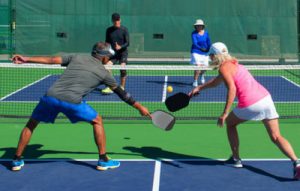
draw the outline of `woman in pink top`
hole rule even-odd
[[[235,167],[243,167],[239,154],[239,141],[237,129],[236,127],[240,124],[248,120],[258,120],[263,122],[271,139],[285,155],[293,161],[294,167],[294,179],[300,179],[300,162],[295,154],[293,149],[289,142],[280,134],[278,119],[278,115],[273,101],[269,92],[258,82],[254,78],[244,66],[239,64],[237,60],[233,57],[231,57],[225,44],[219,42],[212,44],[209,54],[212,61],[211,65],[219,69],[219,75],[215,78],[202,85],[196,87],[190,92],[190,96],[192,96],[207,88],[211,88],[217,86],[223,81],[228,89],[225,107],[223,112],[219,118],[217,123],[221,128],[226,121],[228,139],[232,150],[232,157],[226,162],[233,165]],[[236,96],[238,100],[238,105],[230,113],[230,109]]]

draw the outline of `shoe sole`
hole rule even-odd
[[[104,171],[110,169],[114,169],[119,167],[120,165],[116,166],[107,167],[97,166],[96,168],[97,170]]]
[[[115,92],[112,91],[110,92],[100,92],[103,94],[113,94]]]
[[[227,166],[235,168],[243,168],[243,165],[242,164],[240,165],[229,164],[225,164],[225,166]]]
[[[113,94],[113,92],[109,93],[103,93],[103,92],[100,94],[107,95]]]
[[[24,163],[23,165],[12,167],[12,171],[19,171],[24,167]]]

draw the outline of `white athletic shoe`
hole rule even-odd
[[[200,76],[200,78],[201,84],[204,84],[205,83],[205,79],[204,74]]]
[[[242,168],[243,166],[241,159],[236,159],[231,156],[228,160],[224,161],[224,164],[227,165],[237,168]]]
[[[192,85],[194,86],[192,87],[197,87],[198,86],[198,82],[196,81],[194,81]]]

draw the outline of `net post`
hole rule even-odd
[[[279,61],[279,65],[284,65],[285,63],[285,58],[284,57],[280,57],[278,63]]]

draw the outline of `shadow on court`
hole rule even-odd
[[[25,161],[26,164],[35,163],[41,163],[50,162],[54,162],[54,160],[52,161],[47,161],[47,159],[42,159],[41,161],[35,160],[37,161],[26,161],[26,159],[40,159],[43,155],[52,154],[99,154],[96,152],[80,152],[66,151],[52,150],[48,150],[40,149],[45,145],[39,144],[31,144],[33,145],[28,145],[25,150],[23,157]],[[0,148],[0,151],[4,151],[4,153],[0,158],[1,159],[6,159],[4,160],[11,159],[13,159],[14,155],[15,155],[16,147],[10,147],[6,148]],[[70,164],[71,163],[79,165],[83,165],[83,162],[77,161],[73,161],[73,159],[69,158],[62,158],[65,160],[70,160]],[[10,161],[8,160],[9,161],[4,161],[0,163],[2,165],[9,169],[11,168],[10,163]],[[90,164],[86,163],[85,165],[87,166],[91,166]]]
[[[179,168],[183,168],[180,165],[180,163],[184,163],[188,161],[180,161],[180,159],[187,159],[192,160],[190,159],[205,160],[209,160],[209,165],[220,165],[224,163],[221,161],[214,160],[209,158],[192,156],[173,152],[164,150],[160,148],[156,147],[143,147],[139,148],[135,147],[127,146],[122,148],[131,152],[133,153],[130,155],[142,156],[149,159],[157,160],[161,160],[162,163],[174,166]],[[163,160],[164,159],[173,159],[174,161]]]
[[[139,147],[141,148],[130,146],[125,146],[127,147],[123,147],[123,149],[131,152],[133,152],[129,154],[123,153],[125,155],[129,155],[142,156],[149,159],[160,160],[164,164],[170,165],[174,167],[181,168],[183,168],[181,164],[210,166],[214,166],[218,165],[225,166],[229,168],[235,168],[233,167],[228,166],[222,161],[221,161],[209,158],[182,154],[169,151],[156,147]],[[297,181],[292,178],[284,177],[275,175],[275,174],[270,173],[265,170],[256,167],[252,165],[247,164],[246,165],[247,161],[244,161],[243,167],[242,169],[245,169],[253,173],[257,174],[274,179],[280,182],[286,182]],[[162,159],[171,159],[175,161],[165,161]],[[241,169],[236,169],[236,170],[240,170]],[[197,160],[192,160],[195,159]]]
[[[191,166],[224,166],[224,168],[234,168],[226,165],[221,161],[209,158],[189,155],[168,151],[158,147],[141,147],[127,146],[122,148],[132,153],[117,153],[111,152],[107,154],[118,154],[143,157],[148,159],[159,160],[163,164],[177,169],[186,168],[186,165]],[[31,145],[28,145],[24,154],[25,162],[27,164],[52,163],[58,163],[61,158],[52,160],[50,159],[45,159],[37,160],[41,157],[46,154],[98,154],[95,152],[76,152],[68,151],[46,150],[42,149],[43,145],[39,144],[35,144]],[[252,173],[269,178],[270,178],[279,182],[291,182],[296,180],[288,177],[279,176],[274,173],[267,172],[275,168],[277,170],[280,163],[275,161],[269,162],[264,161],[264,165],[258,164],[261,162],[253,161],[244,161],[244,167],[240,169],[234,169],[238,172],[242,172],[244,170],[250,171]],[[13,158],[16,148],[9,147],[11,148],[1,148],[0,151],[4,151],[4,154],[0,158],[6,160],[1,162],[0,163],[1,165],[10,170],[10,161],[5,159],[10,159]],[[96,165],[87,161],[78,161],[71,158],[63,158],[63,162],[64,161],[71,164],[78,165],[83,167],[87,167],[94,170]],[[26,161],[26,159],[38,159],[34,161]],[[281,167],[286,170],[287,165],[285,167]]]
[[[244,166],[243,168],[248,170],[254,173],[262,175],[268,177],[272,178],[280,182],[285,182],[298,181],[292,178],[277,176],[266,171],[256,167],[248,165],[242,165]]]

